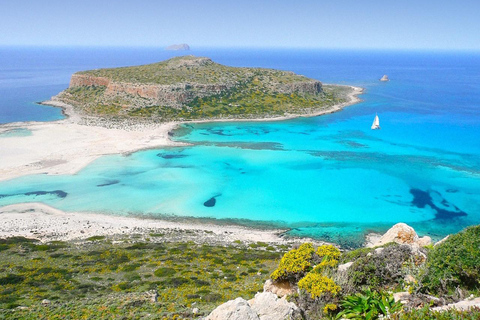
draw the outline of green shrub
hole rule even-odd
[[[399,280],[405,276],[403,268],[406,263],[411,259],[411,248],[405,245],[392,245],[390,246],[384,247],[380,253],[375,253],[369,256],[367,255],[361,257],[356,260],[348,270],[349,280],[354,288],[360,288],[364,286],[379,290],[383,289],[389,286],[396,286]]]
[[[407,312],[400,313],[397,320],[415,320],[419,319],[426,320],[476,320],[480,319],[480,308],[473,308],[467,311],[461,311],[454,309],[450,309],[446,311],[432,311],[428,306],[421,309],[413,309]]]
[[[354,250],[343,252],[340,257],[339,261],[340,265],[348,262],[354,261],[360,258],[366,257],[368,253],[372,252],[375,249],[371,248],[359,248]]]
[[[139,268],[142,265],[139,263],[131,263],[133,264],[126,265],[121,268],[121,271],[128,272],[133,271]]]
[[[174,275],[176,272],[176,270],[172,268],[164,267],[158,269],[154,272],[155,276],[160,277],[165,277]]]
[[[425,271],[421,278],[421,290],[436,294],[450,292],[458,287],[471,291],[480,290],[480,226],[470,227],[459,233],[450,236],[446,241],[430,250],[428,254]]]
[[[164,282],[164,286],[165,285],[169,287],[176,287],[174,288],[181,286],[190,282],[190,280],[182,277],[175,277],[171,278],[167,278]]]
[[[39,240],[35,239],[27,238],[20,236],[15,236],[17,237],[12,237],[5,239],[0,239],[0,243],[11,244],[19,244],[32,243],[39,242]]]
[[[25,277],[20,275],[12,274],[8,274],[7,276],[3,277],[0,278],[0,285],[17,284],[23,282],[25,279]]]
[[[104,240],[105,238],[105,236],[93,236],[86,239],[88,241],[95,241]]]
[[[355,319],[377,319],[380,314],[390,319],[392,315],[399,313],[403,307],[401,302],[395,302],[394,297],[385,293],[380,293],[368,290],[364,292],[345,297],[341,304],[343,310],[338,314],[338,318]]]
[[[210,302],[216,302],[222,299],[222,295],[218,293],[209,293],[204,296],[203,297],[203,301]]]

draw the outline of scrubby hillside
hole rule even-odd
[[[56,99],[75,106],[80,113],[87,115],[122,118],[146,118],[160,121],[221,118],[246,118],[280,116],[288,114],[308,114],[318,112],[336,104],[346,101],[351,88],[338,86],[322,86],[322,82],[286,71],[257,68],[240,68],[225,66],[214,62],[208,58],[200,58],[191,56],[173,58],[162,62],[147,65],[119,68],[102,69],[78,72],[72,76],[69,88],[57,96]]]

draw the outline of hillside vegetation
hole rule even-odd
[[[239,296],[250,297],[262,289],[263,283],[285,250],[285,246],[269,246],[264,243],[243,244],[239,242],[233,246],[225,246],[172,241],[165,234],[151,234],[140,238],[116,238],[115,242],[102,236],[93,237],[81,242],[66,242],[54,241],[47,243],[21,237],[0,239],[0,319],[189,319],[208,314],[217,304]],[[152,301],[157,294],[157,302]],[[198,310],[194,315],[193,308]]]
[[[424,248],[390,242],[383,246],[374,248],[362,248],[342,253],[333,246],[325,245],[316,248],[310,243],[303,244],[297,249],[290,250],[282,258],[278,267],[271,275],[271,279],[277,282],[288,281],[292,287],[299,290],[288,298],[301,308],[301,319],[307,320],[320,319],[466,319],[480,319],[480,309],[474,308],[469,311],[431,311],[430,307],[456,302],[470,296],[477,298],[480,294],[480,226],[474,226],[450,237],[438,245]],[[404,304],[392,297],[395,292],[401,293]]]
[[[315,246],[308,242],[290,250],[286,245],[271,245],[261,242],[245,244],[238,241],[227,246],[179,241],[165,234],[142,235],[116,238],[92,237],[85,241],[40,243],[36,240],[18,237],[0,240],[0,319],[198,319],[209,314],[217,305],[237,297],[251,299],[269,276],[276,282],[289,282],[295,292],[287,297],[302,310],[295,319],[458,319],[480,319],[479,308],[466,311],[432,311],[430,307],[460,300],[471,295],[478,296],[480,292],[478,269],[480,253],[480,226],[476,226],[452,236],[442,244],[417,250],[409,246],[392,243],[376,248],[364,248],[343,252],[330,245]],[[406,304],[394,301],[393,292],[407,292]],[[350,268],[338,268],[345,262],[351,262]]]

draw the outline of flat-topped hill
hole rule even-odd
[[[326,91],[320,81],[312,79],[287,71],[259,68],[243,68],[224,66],[204,57],[183,56],[152,64],[129,67],[101,69],[77,72],[72,76],[69,88],[57,96],[59,100],[74,105],[81,114],[127,118],[147,118],[160,121],[219,118],[248,118],[268,116],[281,116],[287,114],[300,114],[316,112],[340,102],[344,99],[346,87],[328,87]]]

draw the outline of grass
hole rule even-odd
[[[262,290],[263,283],[278,263],[285,249],[265,250],[264,246],[252,248],[242,244],[227,247],[198,244],[191,242],[168,242],[156,243],[147,241],[131,243],[132,239],[127,238],[113,245],[108,239],[98,237],[84,242],[53,242],[42,244],[29,239],[21,238],[0,239],[3,248],[0,252],[0,319],[50,319],[107,318],[124,317],[128,319],[147,318],[164,319],[188,319],[207,314],[221,303],[239,296],[249,299],[258,291]],[[145,293],[153,290],[158,291],[158,303],[152,303]],[[199,315],[192,315],[193,307],[199,308]],[[44,298],[51,301],[48,306],[41,305]]]

